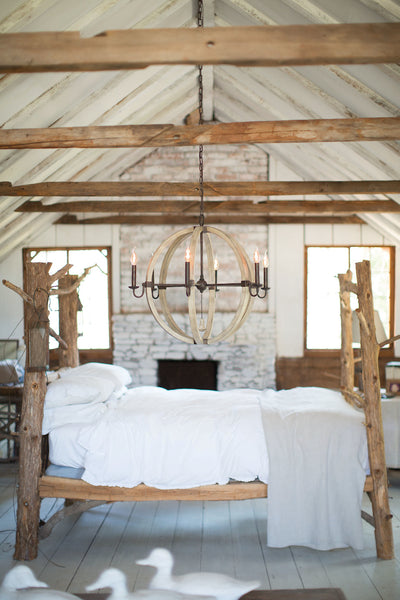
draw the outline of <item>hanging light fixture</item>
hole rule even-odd
[[[199,187],[200,205],[199,224],[179,231],[167,238],[155,251],[148,265],[145,282],[137,286],[137,257],[134,249],[131,254],[131,288],[134,298],[141,298],[145,293],[150,310],[158,324],[168,333],[180,341],[197,344],[209,344],[225,340],[232,335],[242,326],[249,314],[254,297],[265,298],[268,290],[268,269],[269,263],[267,253],[264,254],[262,283],[260,279],[260,255],[258,249],[253,253],[254,268],[240,243],[230,235],[216,228],[204,225],[203,145],[199,145]],[[221,331],[213,336],[212,332],[215,314],[216,295],[221,289],[229,287],[241,289],[236,309],[230,323]],[[240,272],[240,281],[225,283],[218,280],[219,263],[214,250],[212,240],[225,243],[229,247],[235,258]],[[182,289],[186,294],[191,336],[174,321],[167,297],[167,290]],[[172,259],[178,250],[186,247],[184,255],[184,281],[180,283],[168,283],[168,274]],[[199,124],[203,124],[203,89],[202,66],[199,64]],[[203,0],[199,0],[198,27],[203,27]],[[155,281],[155,271],[159,272],[159,282]],[[206,302],[204,296],[206,292],[208,297]]]

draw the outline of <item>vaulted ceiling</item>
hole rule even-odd
[[[0,78],[0,122],[3,129],[47,128],[155,124],[184,125],[186,117],[198,107],[198,69],[190,64],[167,66],[161,64],[139,69],[80,72],[8,72]],[[400,65],[390,63],[312,66],[256,67],[225,65],[204,65],[204,120],[211,122],[233,122],[400,117]],[[197,27],[197,0],[26,0],[0,0],[0,34],[22,32],[79,31],[84,39],[111,30]],[[204,27],[213,27],[398,22],[400,18],[400,2],[396,0],[239,0],[204,0]],[[400,144],[398,139],[379,141],[258,143],[258,147],[290,169],[296,179],[305,181],[400,180]],[[17,186],[43,182],[74,182],[116,181],[124,170],[155,149],[151,147],[121,148],[62,148],[17,149],[5,146],[0,152],[1,181]],[[67,198],[36,195],[7,195],[6,185],[0,185],[0,245],[0,260],[63,216]],[[354,194],[330,192],[320,197],[326,200],[364,200],[395,201],[394,210],[357,213],[362,219],[395,243],[400,243],[399,187],[393,186],[394,192]],[[44,205],[62,200],[64,204],[61,212],[20,212],[22,205],[31,200],[40,201]],[[160,174],[159,181],[168,181],[168,175]],[[269,198],[282,199],[272,193]]]

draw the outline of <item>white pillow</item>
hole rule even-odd
[[[123,367],[116,365],[92,362],[93,363],[87,363],[60,373],[60,377],[63,379],[73,377],[76,375],[87,375],[102,379],[106,379],[112,381],[114,386],[114,391],[118,391],[121,387],[126,386],[131,383],[132,379],[130,373]]]
[[[69,405],[45,409],[42,426],[42,434],[44,435],[48,433],[53,429],[60,426],[73,423],[90,424],[99,418],[108,409],[105,403],[96,403],[94,404]]]
[[[45,409],[69,405],[105,402],[113,392],[115,388],[115,384],[111,379],[101,378],[91,375],[77,374],[63,377],[55,381],[48,385],[45,400]]]

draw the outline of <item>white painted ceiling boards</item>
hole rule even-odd
[[[198,102],[197,67],[188,65],[174,66],[153,66],[137,70],[115,71],[27,73],[4,73],[0,79],[0,124],[5,129],[169,123],[182,125],[186,116],[196,109]],[[400,108],[400,66],[396,64],[283,67],[238,67],[225,65],[204,67],[204,119],[221,122],[369,117],[398,117]],[[83,37],[91,37],[107,30],[197,27],[197,1],[187,0],[0,0],[0,33],[60,31],[79,31]],[[245,0],[204,0],[204,27],[398,22],[400,18],[400,2],[395,0]],[[399,141],[353,142],[262,144],[261,148],[291,169],[299,180],[400,180],[400,148]],[[0,180],[19,185],[47,181],[117,181],[122,171],[155,149],[150,148],[98,149],[0,149]],[[15,212],[30,197],[0,196],[0,260],[61,217],[60,213]],[[366,222],[397,244],[400,240],[400,214],[372,212],[360,215]],[[400,200],[400,194],[373,195],[369,194],[356,199]],[[350,200],[356,198],[348,194],[328,198]],[[160,181],[169,179],[161,174]],[[37,198],[47,202],[56,200]]]

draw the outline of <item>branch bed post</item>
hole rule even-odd
[[[38,321],[44,323],[48,318],[48,295],[50,287],[49,276],[50,263],[26,263],[26,284],[25,291],[34,301],[34,306],[27,302],[25,306],[25,327],[26,363],[20,430],[19,478],[16,541],[14,557],[17,560],[31,560],[37,557],[38,543],[38,532],[40,513],[39,481],[41,473],[41,451],[42,429],[44,398],[46,393],[46,368],[28,366],[36,363],[36,356],[43,356],[48,354],[48,325],[40,330],[45,333],[32,336],[32,332],[37,329]]]
[[[381,408],[381,400],[378,355],[379,355],[379,345],[376,339],[370,265],[370,261],[364,261],[356,264],[359,309],[357,310],[360,326],[362,369],[364,392],[364,408],[366,420],[370,471],[373,482],[373,490],[371,494],[371,499],[375,525],[375,539],[378,558],[387,559],[394,559],[394,549],[392,525],[388,496],[388,488],[384,442]]]
[[[341,326],[341,374],[340,385],[342,389],[352,392],[354,387],[354,360],[352,344],[352,313],[350,303],[350,292],[347,288],[347,284],[352,281],[352,273],[349,269],[346,274],[338,274],[340,289],[340,304]]]
[[[79,353],[77,343],[78,336],[77,325],[77,314],[79,301],[77,289],[74,286],[78,279],[78,275],[66,275],[59,279],[59,290],[65,290],[72,287],[74,289],[69,293],[59,295],[59,331],[61,338],[67,343],[67,349],[60,344],[58,352],[59,362],[59,367],[77,367],[79,364]]]

